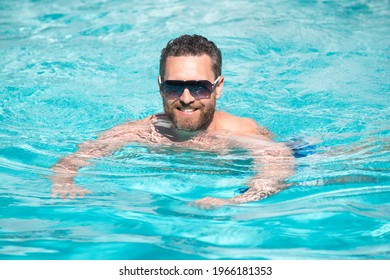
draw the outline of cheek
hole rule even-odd
[[[202,102],[201,102],[204,108],[206,109],[210,109],[214,108],[216,104],[216,100],[215,97],[211,97],[211,98],[206,100]]]
[[[163,102],[164,108],[170,108],[174,102],[174,101],[166,99],[163,98]]]

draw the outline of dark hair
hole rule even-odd
[[[204,37],[199,35],[183,35],[179,37],[168,42],[165,48],[163,48],[161,52],[160,63],[160,67],[159,72],[162,79],[164,79],[165,73],[166,61],[169,56],[200,56],[205,54],[211,57],[212,63],[212,69],[214,73],[216,78],[221,75],[222,61],[222,57],[220,49],[211,41]]]

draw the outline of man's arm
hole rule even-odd
[[[137,132],[141,131],[145,129],[145,124],[148,119],[135,122],[123,124],[115,127],[100,134],[96,140],[85,142],[79,145],[78,150],[74,153],[61,158],[60,158],[58,162],[52,166],[53,175],[50,177],[52,184],[52,196],[55,197],[58,195],[62,198],[66,198],[68,195],[71,199],[77,196],[83,196],[90,191],[77,186],[74,181],[79,169],[90,164],[89,160],[95,158],[108,156],[123,146],[131,142],[136,142],[141,140]]]
[[[244,193],[228,199],[222,199],[207,197],[194,202],[198,207],[206,209],[215,208],[227,204],[233,204],[249,202],[260,200],[277,193],[288,187],[285,180],[294,173],[294,158],[291,149],[284,144],[276,142],[271,139],[271,135],[267,130],[256,125],[256,127],[246,127],[249,132],[245,130],[241,136],[234,139],[234,145],[248,150],[254,159],[254,167],[256,171],[256,175],[252,178],[248,184],[248,190]]]
[[[251,144],[248,148],[254,159],[255,168],[257,172],[254,178],[252,178],[248,184],[249,189],[244,193],[227,200],[231,203],[240,203],[260,200],[277,193],[288,187],[288,184],[284,181],[294,173],[293,166],[294,168],[294,158],[290,149],[284,144],[275,142],[270,139],[268,143]]]

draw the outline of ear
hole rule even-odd
[[[218,84],[215,89],[216,94],[216,98],[218,98],[222,95],[222,91],[224,83],[224,76],[220,76],[220,78],[218,82]]]
[[[158,76],[158,83],[160,95],[162,96],[161,89],[161,82],[162,84],[161,76]]]

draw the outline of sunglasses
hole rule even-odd
[[[190,80],[186,81],[180,80],[167,80],[161,83],[161,77],[159,77],[159,82],[160,90],[163,96],[169,99],[178,99],[183,93],[186,88],[188,89],[190,93],[196,100],[203,99],[209,99],[220,79],[220,75],[213,83],[207,80]]]

